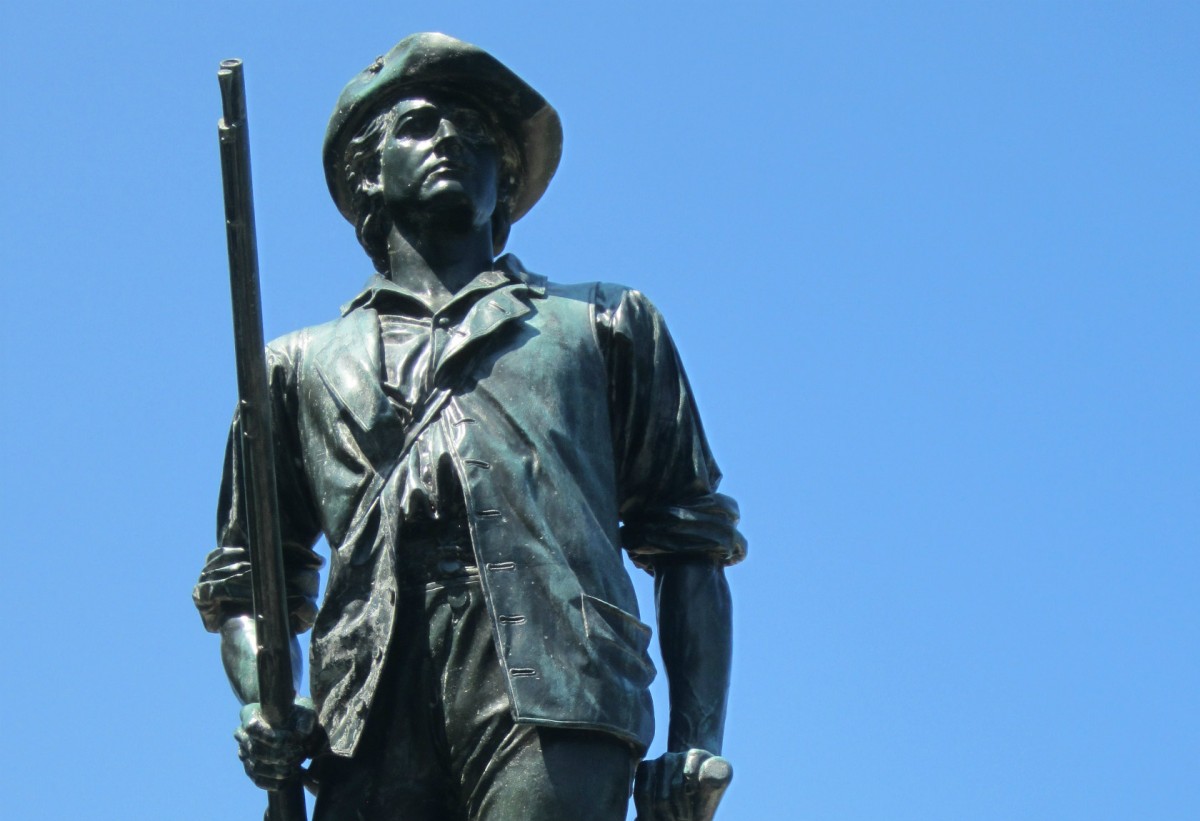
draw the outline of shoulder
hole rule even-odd
[[[604,324],[612,324],[621,320],[657,316],[658,312],[651,300],[641,291],[622,284],[600,281],[573,283],[565,283],[543,280],[544,299],[573,302],[585,305],[598,321]]]
[[[546,281],[543,301],[549,305],[569,304],[573,307],[572,314],[586,323],[593,339],[610,365],[624,361],[631,355],[637,358],[656,357],[654,352],[671,344],[662,315],[650,299],[641,291],[623,284],[608,282],[587,282],[568,284]],[[560,309],[553,312],[561,314],[564,310]]]
[[[622,284],[600,281],[589,281],[574,283],[552,281],[539,273],[535,273],[526,268],[519,258],[510,253],[503,256],[496,262],[500,267],[529,285],[540,298],[552,302],[574,303],[584,305],[602,321],[607,317],[624,312],[631,315],[658,314],[651,301],[640,291]]]
[[[633,340],[650,341],[657,337],[664,324],[661,314],[649,297],[640,290],[619,284],[602,282],[595,284],[595,312],[597,325],[611,336]]]
[[[333,338],[342,324],[349,318],[344,316],[327,322],[301,328],[279,336],[267,343],[266,353],[269,366],[273,369],[280,367],[295,368],[303,358],[306,352]]]
[[[625,302],[650,304],[640,291],[621,284],[600,281],[568,282],[553,281],[539,273],[530,270],[512,253],[503,256],[497,262],[499,267],[527,284],[537,297],[549,302],[574,303],[609,313],[619,310],[620,306]]]

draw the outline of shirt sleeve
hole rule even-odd
[[[320,531],[301,461],[295,414],[292,357],[273,345],[267,352],[268,368],[273,407],[272,412],[278,505],[288,607],[292,633],[299,633],[309,629],[315,621],[320,568],[324,562],[313,548]],[[217,547],[209,553],[199,579],[193,590],[193,600],[207,629],[215,633],[228,617],[253,613],[250,561],[247,537],[247,509],[243,491],[243,467],[237,443],[240,421],[236,412],[227,443],[217,511]]]
[[[662,316],[642,293],[612,285],[599,285],[596,294],[596,327],[609,372],[609,395],[619,490],[622,544],[639,566],[650,569],[657,557],[708,555],[730,566],[746,556],[746,542],[737,528],[739,513],[736,501],[716,491],[722,477],[708,446],[687,378]]]

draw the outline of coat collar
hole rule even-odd
[[[313,352],[313,361],[323,383],[353,425],[353,433],[365,457],[378,472],[390,463],[396,442],[403,441],[405,423],[396,412],[382,389],[382,347],[378,313],[373,305],[378,293],[398,287],[388,279],[374,276],[360,295],[343,307],[344,318],[334,323],[334,330]],[[471,356],[499,337],[498,332],[533,311],[531,300],[545,296],[545,279],[525,271],[515,256],[507,255],[498,261],[495,271],[485,272],[468,286],[477,296],[464,318],[453,330],[433,374],[433,385],[453,388],[470,366]]]
[[[545,278],[527,271],[515,254],[506,254],[498,259],[492,269],[482,272],[455,295],[451,305],[469,299],[479,299],[483,293],[510,285],[523,284],[532,296],[541,297],[545,294]],[[357,308],[374,306],[377,302],[390,296],[422,306],[422,301],[402,282],[397,282],[376,273],[367,280],[362,291],[353,299],[341,306],[341,312],[344,317]]]

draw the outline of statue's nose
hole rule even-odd
[[[456,154],[463,150],[462,136],[458,128],[448,118],[442,118],[434,136],[433,142],[436,147],[450,154]]]
[[[438,129],[433,135],[434,142],[439,142],[444,139],[457,139],[461,137],[455,124],[448,119],[442,118],[438,125]]]

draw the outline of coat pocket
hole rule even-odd
[[[611,603],[583,593],[581,603],[586,635],[607,666],[625,676],[634,687],[647,687],[655,676],[656,671],[647,651],[652,633],[651,628],[633,615]]]

